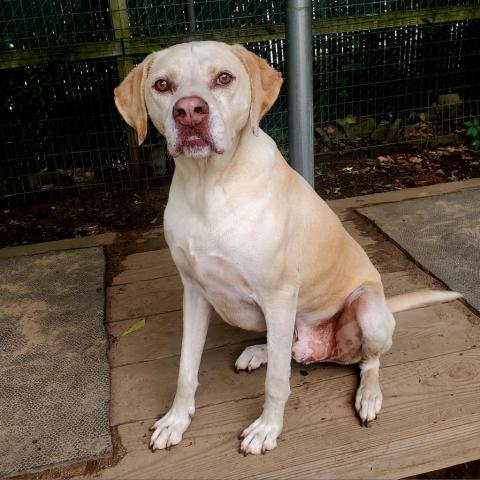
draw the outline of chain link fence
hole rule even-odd
[[[241,43],[267,60],[285,75],[285,4],[279,0],[194,0],[192,19],[187,3],[176,0],[3,0],[0,9],[0,86],[3,96],[0,121],[0,199],[10,202],[25,202],[53,192],[107,190],[144,187],[147,183],[168,182],[174,168],[160,136],[151,127],[145,145],[139,148],[114,106],[113,90],[130,69],[148,53],[182,41],[208,39]],[[480,0],[314,0],[313,5],[314,113],[318,162],[324,153],[342,153],[362,148],[401,143],[457,142],[464,131],[464,121],[480,117]],[[287,101],[284,88],[278,101],[261,125],[278,143],[288,157]]]

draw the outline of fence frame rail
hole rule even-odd
[[[115,32],[115,39],[67,46],[61,46],[35,50],[21,51],[16,50],[0,52],[0,70],[58,62],[69,62],[114,57],[139,55],[166,48],[174,44],[196,40],[214,40],[229,43],[244,43],[285,39],[285,25],[280,23],[247,27],[198,31],[187,31],[177,34],[131,38],[129,26],[124,24],[127,13],[125,0],[109,0],[111,14]],[[452,6],[401,11],[378,14],[318,19],[312,21],[312,32],[313,36],[337,33],[348,33],[360,31],[433,24],[480,19],[480,4],[473,5]]]

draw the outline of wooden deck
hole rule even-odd
[[[196,399],[197,412],[181,444],[168,451],[151,452],[148,448],[149,428],[156,418],[170,407],[175,392],[182,330],[181,283],[164,242],[161,229],[156,228],[137,238],[130,237],[112,248],[107,302],[108,332],[114,337],[110,351],[112,374],[111,424],[118,429],[119,438],[126,452],[117,465],[95,474],[101,478],[132,479],[320,478],[401,478],[480,458],[480,319],[459,301],[398,314],[393,347],[383,358],[381,377],[384,399],[382,412],[370,428],[361,427],[354,413],[353,399],[358,380],[357,368],[332,365],[293,366],[291,383],[292,393],[286,408],[284,429],[277,448],[264,456],[243,456],[238,453],[238,433],[260,414],[263,401],[265,366],[251,374],[234,374],[233,363],[244,347],[258,341],[260,335],[232,328],[215,318],[211,325],[200,371],[200,385]],[[335,201],[331,203],[349,231],[364,247],[381,273],[388,295],[436,285],[437,281],[423,272],[374,227],[369,225],[354,212],[354,208],[365,205],[478,187],[478,180]],[[146,318],[145,328],[121,338],[122,332],[140,318]]]

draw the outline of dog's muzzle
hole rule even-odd
[[[196,96],[191,96],[187,97],[183,97],[176,102],[172,110],[172,115],[175,122],[177,133],[176,143],[174,151],[174,156],[182,154],[196,155],[203,156],[202,153],[207,152],[211,149],[217,153],[224,153],[221,149],[217,148],[216,144],[210,133],[210,111],[208,103],[200,97]]]

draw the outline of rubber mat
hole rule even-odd
[[[468,303],[478,312],[480,312],[480,189],[416,199],[361,208],[356,210],[373,222],[423,267],[442,281],[451,289],[460,292]]]
[[[110,384],[106,334],[104,327],[104,282],[105,262],[102,249],[89,248],[0,260],[0,478],[83,460],[111,456],[112,450],[109,423]]]

